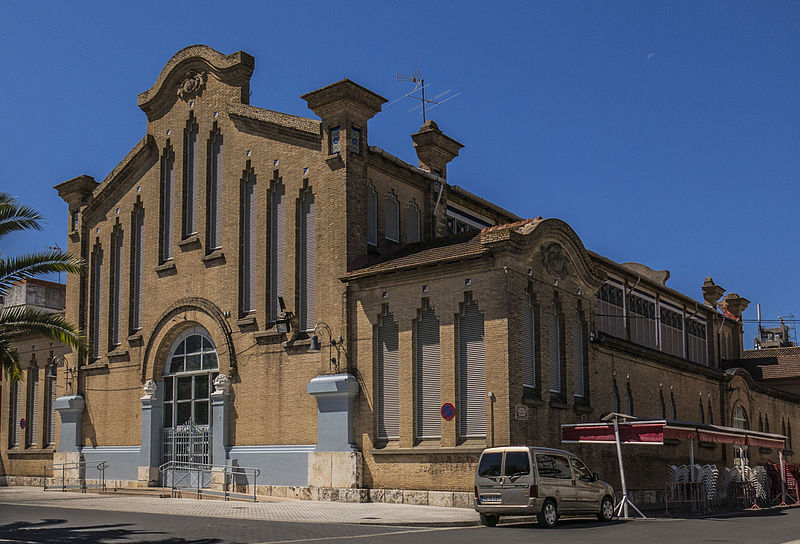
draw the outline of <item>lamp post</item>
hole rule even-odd
[[[324,322],[320,322],[315,325],[314,332],[311,339],[311,344],[308,350],[310,352],[319,352],[321,349],[319,335],[323,333],[328,336],[329,359],[329,369],[335,369],[336,373],[340,373],[340,363],[342,352],[347,356],[347,353],[343,345],[343,340],[341,335],[334,339],[330,328],[328,324]],[[332,351],[335,347],[337,354],[334,358]]]

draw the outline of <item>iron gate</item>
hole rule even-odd
[[[173,461],[173,468],[161,474],[164,480],[161,485],[169,484],[179,488],[189,487],[193,488],[202,487],[209,487],[211,483],[211,470],[202,470],[201,465],[210,465],[212,461],[210,451],[211,432],[209,427],[204,425],[198,426],[191,418],[186,424],[173,428],[162,428],[162,463]]]

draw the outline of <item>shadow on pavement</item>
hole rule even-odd
[[[68,520],[60,519],[44,519],[38,522],[21,521],[0,525],[0,539],[6,539],[14,542],[103,544],[115,540],[130,540],[141,543],[160,544],[214,544],[222,542],[218,539],[199,539],[189,540],[181,538],[171,537],[144,539],[134,539],[133,537],[145,535],[158,535],[163,533],[127,528],[133,524],[126,523],[80,526],[63,526]]]
[[[557,530],[581,530],[608,527],[629,523],[627,520],[613,520],[609,522],[600,522],[595,519],[583,518],[559,518],[558,522],[553,529],[546,529],[539,526],[535,521],[523,519],[516,520],[512,517],[507,518],[502,518],[497,527],[505,529],[536,529],[546,534],[550,531]]]

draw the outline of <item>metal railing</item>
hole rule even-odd
[[[707,491],[703,482],[669,482],[665,484],[665,515],[670,517],[676,508],[680,508],[679,504],[689,506],[692,512],[699,512],[706,514],[710,512],[709,506],[707,500]],[[673,512],[670,512],[670,504],[673,504]]]
[[[47,464],[43,465],[43,490],[61,489],[62,492],[68,489],[79,489],[85,494],[87,487],[97,487],[103,490],[106,490],[105,477],[105,470],[109,465],[108,460],[96,460],[91,462],[81,461],[63,463]],[[94,467],[99,473],[100,478],[97,484],[88,485],[86,482],[85,472],[87,466]],[[61,485],[47,486],[48,474],[48,468],[50,468],[53,475],[52,479],[59,479],[55,475],[60,468],[61,476]],[[73,478],[67,478],[67,471],[78,470],[77,477]],[[67,483],[72,480],[77,482],[73,484]]]
[[[256,488],[258,475],[260,475],[260,469],[253,467],[248,467],[186,462],[182,461],[169,461],[158,467],[163,490],[169,487],[173,497],[178,494],[180,489],[195,489],[196,499],[202,499],[203,494],[222,496],[227,502],[232,496],[245,495],[249,496],[249,493],[236,493],[235,486],[242,484],[236,482],[236,478],[244,478],[244,486],[248,487],[248,474],[252,475],[252,502],[257,502]],[[215,472],[221,472],[223,476],[222,491],[207,488],[204,483],[206,475],[210,475]],[[230,487],[234,485],[234,492]],[[208,484],[212,483],[210,478]]]

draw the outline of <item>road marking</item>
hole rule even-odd
[[[407,534],[412,534],[426,532],[444,531],[462,529],[474,529],[479,527],[473,526],[467,527],[454,527],[419,529],[414,529],[399,531],[358,535],[347,535],[332,537],[323,537],[291,540],[271,541],[266,541],[256,544],[288,544],[308,542],[317,542],[341,540],[348,540],[368,538],[379,538],[385,536],[389,536]]]

